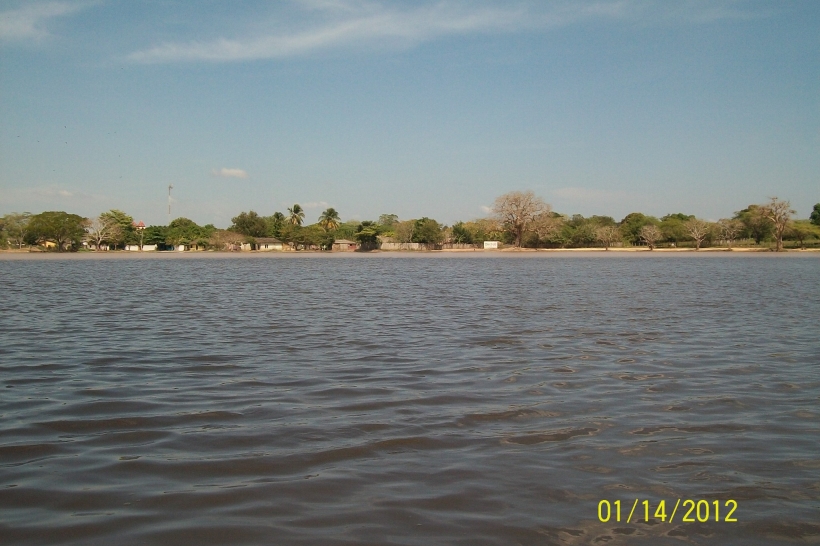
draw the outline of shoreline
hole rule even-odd
[[[420,250],[408,251],[386,251],[378,250],[365,252],[353,251],[342,252],[324,251],[247,251],[235,252],[213,251],[113,251],[55,252],[20,250],[0,250],[0,261],[61,260],[83,260],[94,259],[109,260],[160,259],[245,259],[286,258],[339,258],[348,257],[355,258],[378,257],[442,257],[523,258],[571,256],[597,257],[620,256],[639,256],[646,257],[662,255],[667,256],[691,257],[704,255],[715,256],[733,256],[742,255],[777,256],[820,255],[820,249],[792,249],[778,253],[768,249],[748,248],[709,248],[696,250],[689,248],[667,248],[650,250],[638,247],[605,249],[599,248],[557,249],[521,249],[511,248],[495,250],[473,249]]]

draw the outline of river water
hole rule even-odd
[[[524,255],[482,254],[298,256],[157,255],[108,259],[86,256],[0,257],[0,544],[404,544],[751,544],[816,543],[820,538],[820,255],[541,253]],[[683,522],[684,505],[668,520],[677,499],[707,502],[708,521]],[[666,521],[653,517],[661,499],[666,501]],[[738,507],[725,522],[732,499]]]

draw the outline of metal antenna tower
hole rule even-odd
[[[168,224],[170,224],[171,220],[171,200],[172,202],[171,193],[172,188],[173,190],[173,185],[169,183],[168,190]]]

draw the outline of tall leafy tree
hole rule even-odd
[[[684,223],[695,217],[681,213],[675,213],[669,214],[661,218],[659,226],[665,240],[670,242],[677,243],[688,239],[689,236],[685,227]]]
[[[395,214],[381,214],[377,222],[379,226],[390,227],[399,222],[399,217]]]
[[[658,225],[658,221],[655,217],[647,216],[638,212],[634,212],[629,214],[620,222],[619,226],[624,239],[632,244],[639,244],[643,239],[641,232],[642,228],[647,225]]]
[[[360,244],[360,247],[365,250],[376,248],[378,244],[379,227],[374,221],[362,221],[356,229],[355,238]]]
[[[432,245],[441,244],[444,238],[443,227],[434,219],[424,217],[415,221],[415,224],[412,237],[412,242],[428,245]]]
[[[53,242],[57,251],[62,251],[68,249],[77,249],[86,233],[85,229],[87,222],[83,217],[75,214],[70,214],[63,211],[48,211],[32,216],[28,224],[27,232],[32,241],[39,244],[44,244],[49,241]]]
[[[200,226],[188,218],[181,217],[172,221],[168,226],[166,233],[166,243],[170,245],[207,245],[210,237],[216,229],[213,225]]]
[[[273,237],[282,238],[283,229],[286,224],[286,218],[282,212],[276,212],[272,215],[265,218],[266,224],[266,235]]]
[[[790,226],[786,235],[792,239],[798,241],[801,248],[805,248],[805,241],[808,239],[816,238],[820,237],[820,227],[814,224],[809,220],[795,220]]]
[[[734,218],[742,222],[744,226],[742,237],[753,238],[757,245],[774,234],[772,224],[765,218],[761,205],[749,205],[746,209],[736,212]]]
[[[320,215],[318,224],[326,231],[332,231],[336,230],[339,226],[341,221],[340,217],[338,213],[333,207],[327,209]]]
[[[168,226],[147,226],[143,233],[143,243],[149,245],[165,245],[168,238]]]
[[[464,222],[458,222],[452,226],[452,241],[457,244],[473,244],[473,235],[471,231],[465,226]]]
[[[289,223],[296,226],[301,226],[305,217],[305,213],[302,207],[298,204],[294,204],[292,207],[288,208],[289,215],[288,220]]]
[[[136,240],[136,232],[133,217],[122,211],[117,209],[113,209],[100,215],[100,219],[106,222],[114,223],[118,225],[119,229],[116,237],[110,239],[109,241],[116,246],[123,246],[127,243]]]
[[[810,215],[810,221],[814,224],[820,226],[820,203],[814,204],[814,206],[812,211]]]
[[[236,217],[232,218],[233,223],[229,230],[251,237],[264,237],[268,228],[267,223],[263,217],[259,216],[256,212],[252,210],[248,212],[242,212]]]

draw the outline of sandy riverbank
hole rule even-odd
[[[191,251],[181,252],[167,251],[159,252],[155,251],[137,252],[126,251],[94,252],[67,252],[63,253],[21,250],[0,250],[0,260],[88,260],[205,259],[335,258],[398,257],[453,257],[520,258],[572,256],[598,257],[625,256],[698,256],[702,255],[719,256],[749,255],[789,256],[810,254],[820,256],[820,249],[791,250],[781,253],[775,253],[766,249],[744,248],[737,248],[730,250],[723,248],[708,248],[697,251],[689,248],[667,248],[650,251],[645,248],[613,248],[606,250],[599,248],[561,249],[522,249],[508,248],[499,250],[467,249],[459,249],[432,251],[382,251],[360,252],[330,252],[310,251],[264,252],[254,251],[237,252]]]

